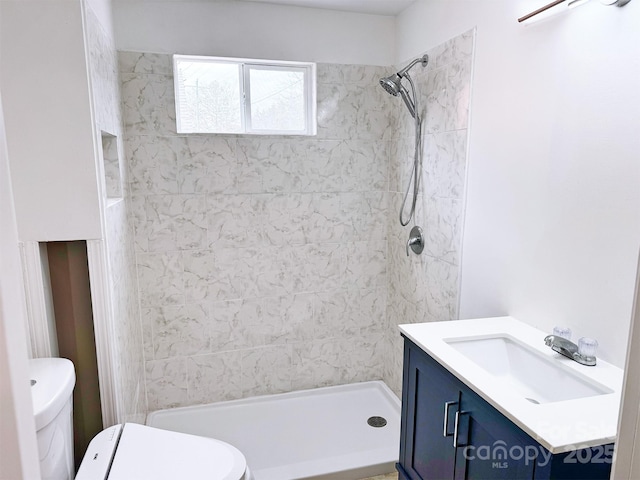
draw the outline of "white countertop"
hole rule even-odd
[[[545,345],[543,339],[551,332],[544,332],[510,317],[490,318],[399,325],[401,332],[508,418],[554,454],[614,442],[616,437],[623,378],[623,370],[599,359],[596,366],[584,366],[553,351]],[[539,404],[533,404],[522,396],[496,381],[496,377],[479,366],[448,344],[444,339],[493,335],[507,335],[516,339],[555,362],[563,362],[563,367],[574,370],[614,392],[582,398]]]

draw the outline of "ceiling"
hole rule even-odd
[[[352,12],[382,15],[390,15],[395,16],[412,4],[416,0],[238,0],[241,1],[247,1],[285,5],[290,5],[313,8],[345,11]]]

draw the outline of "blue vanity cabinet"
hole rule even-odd
[[[403,377],[400,455],[397,469],[401,480],[484,480],[499,479],[512,480],[527,479],[536,480],[559,479],[609,479],[613,448],[612,444],[553,455],[526,433],[453,375],[410,340],[405,338]]]
[[[404,349],[404,360],[401,429],[401,443],[399,469],[402,478],[416,480],[433,478],[454,479],[455,451],[453,447],[453,425],[460,397],[459,385],[442,367],[433,365],[434,361],[416,347]]]

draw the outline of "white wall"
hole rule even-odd
[[[26,319],[20,262],[19,258],[17,234],[7,153],[2,108],[0,104],[0,446],[0,480],[35,479],[40,477],[34,420],[28,381],[27,350],[25,329]]]
[[[12,172],[19,238],[23,241],[43,241],[100,238],[100,212],[87,74],[80,0],[22,1],[0,2],[2,21],[0,28],[2,64],[0,72],[0,86],[3,92],[7,140]]]
[[[209,55],[301,61],[379,65],[385,66],[394,63],[394,17],[322,10],[307,8],[242,2],[137,1],[133,0],[114,1],[114,15],[115,33],[118,50]]]
[[[640,136],[637,131],[640,118],[640,2],[633,1],[623,8],[605,6],[595,1],[532,25],[519,25],[515,19],[545,3],[526,0],[481,2],[420,0],[398,17],[398,58],[405,59],[477,25],[477,38],[472,93],[467,204],[462,267],[461,318],[510,314],[548,331],[556,324],[571,326],[575,337],[592,336],[600,341],[600,356],[620,366],[624,364],[640,235]]]

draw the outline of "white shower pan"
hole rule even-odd
[[[400,423],[400,401],[383,382],[374,381],[346,385],[321,388],[197,406],[156,411],[148,415],[147,424],[159,428],[215,438],[234,445],[244,454],[256,480],[287,480],[306,479],[329,480],[353,480],[393,472],[399,453]],[[378,416],[386,420],[386,426],[371,426],[384,423]]]

